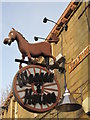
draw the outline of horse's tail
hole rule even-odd
[[[52,43],[56,43],[57,44],[59,40],[59,38],[56,40],[47,40],[47,42]]]
[[[52,53],[52,49],[50,44],[50,53]]]
[[[59,41],[59,37],[54,33],[52,33],[51,38],[52,39],[48,39],[46,40],[50,43],[57,43]]]

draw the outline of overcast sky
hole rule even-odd
[[[46,16],[48,18],[53,20],[57,22],[57,21],[60,17],[69,3],[67,2],[51,2],[52,0],[48,0],[49,2],[2,2],[2,5],[0,2],[0,18],[3,18],[1,19],[0,20],[0,41],[1,39],[0,52],[1,57],[0,60],[0,91],[10,84],[12,84],[13,79],[16,73],[19,69],[18,66],[19,64],[14,61],[17,58],[21,59],[21,54],[18,49],[16,42],[16,40],[11,46],[7,46],[3,44],[3,42],[4,38],[8,37],[8,33],[9,33],[12,27],[13,27],[18,31],[23,34],[23,35],[30,43],[34,43],[35,42],[33,38],[36,36],[47,37],[49,33],[52,29],[54,25],[53,23],[49,23],[45,24],[42,22],[44,17]],[[5,1],[7,0],[2,0]],[[1,30],[2,27],[2,32]],[[0,93],[1,95],[1,91]]]

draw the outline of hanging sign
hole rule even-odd
[[[13,85],[13,93],[18,103],[25,109],[31,112],[38,113],[42,113],[47,111],[50,110],[55,107],[59,100],[60,96],[60,90],[58,82],[55,78],[54,74],[52,73],[47,69],[40,66],[34,65],[29,65],[25,67],[24,67],[18,71],[14,78]]]
[[[51,44],[48,42],[50,41],[46,42],[47,41],[32,44],[27,41],[20,32],[19,32],[13,28],[12,29],[9,33],[9,37],[4,39],[3,43],[6,45],[9,45],[16,40],[18,44],[18,47],[22,55],[22,59],[20,60],[19,69],[20,69],[15,76],[13,82],[13,93],[17,101],[22,107],[31,112],[42,113],[47,111],[50,110],[55,107],[59,100],[60,96],[60,90],[58,82],[55,77],[54,74],[49,71],[50,68],[49,63],[49,58],[53,58],[55,64],[56,60],[56,59],[52,54]],[[38,66],[42,64],[36,62],[38,61],[33,58],[36,58],[41,57],[41,56],[45,58],[45,63],[47,64],[43,66],[45,67]],[[25,63],[24,58],[25,60],[25,57],[29,58],[27,62],[28,66],[22,68],[22,63]],[[55,35],[52,37],[56,37]],[[35,64],[37,63],[38,65]],[[47,70],[46,67],[48,68]],[[52,66],[53,66],[54,64]]]
[[[84,60],[90,53],[90,45],[89,45],[76,57],[69,65],[69,72],[71,72]]]

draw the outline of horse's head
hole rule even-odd
[[[16,32],[14,28],[11,28],[13,29],[9,32],[8,37],[9,38],[5,38],[3,42],[5,44],[11,45],[12,41],[13,43],[15,39],[16,41]]]

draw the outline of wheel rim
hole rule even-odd
[[[40,113],[41,113],[45,112],[54,108],[58,102],[60,97],[60,89],[59,84],[55,77],[55,75],[53,81],[54,82],[46,82],[41,85],[40,86],[40,91],[41,89],[40,93],[37,92],[37,85],[34,85],[37,83],[33,82],[31,84],[27,83],[22,87],[20,88],[17,78],[18,74],[21,74],[26,71],[27,72],[27,76],[30,76],[32,73],[35,79],[36,74],[37,72],[40,76],[42,72],[43,73],[44,73],[45,76],[46,72],[49,76],[51,73],[51,72],[45,68],[44,68],[40,66],[34,65],[30,65],[25,67],[24,67],[17,72],[14,78],[13,83],[13,93],[18,103],[25,109],[31,112]],[[39,94],[40,95],[41,95],[41,98],[45,98],[43,97],[45,93],[46,97],[50,94],[51,96],[54,93],[56,97],[56,99],[53,104],[52,102],[50,103],[45,103],[47,104],[40,103],[42,104],[36,103],[35,105],[26,103],[27,104],[24,104],[25,100],[25,93],[26,89],[30,90],[31,88],[32,92],[32,96],[35,95]]]

